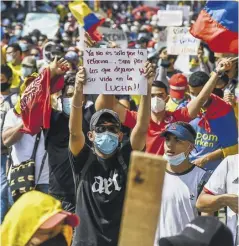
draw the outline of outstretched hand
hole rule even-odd
[[[85,33],[84,42],[87,48],[91,48],[95,46],[96,42],[95,41],[91,39],[90,35],[86,32]]]
[[[145,77],[147,78],[148,84],[148,85],[152,86],[153,81],[155,77],[155,70],[152,64],[148,61],[145,63]]]
[[[216,71],[220,73],[222,73],[231,69],[233,64],[232,62],[232,58],[223,58],[218,64],[216,68]]]
[[[68,72],[69,67],[68,62],[63,58],[62,58],[58,61],[57,62],[57,57],[55,57],[52,63],[50,63],[49,69],[50,67],[51,77],[52,77],[65,74],[66,72],[67,70]]]
[[[76,75],[75,88],[76,91],[78,92],[82,92],[83,86],[84,85],[86,81],[86,77],[85,68],[82,66],[80,66],[78,71]]]

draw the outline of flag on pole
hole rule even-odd
[[[69,8],[74,17],[76,18],[80,26],[84,27],[84,28],[89,34],[91,38],[95,41],[99,41],[102,39],[102,35],[96,30],[98,26],[102,25],[105,20],[106,19],[98,19],[96,16],[87,5],[87,4],[82,1],[75,1],[69,3]]]
[[[191,26],[190,32],[193,36],[200,39],[204,41],[208,44],[212,51],[220,53],[231,53],[238,54],[238,1],[217,1],[209,0],[206,4],[204,8],[200,13],[195,23]]]

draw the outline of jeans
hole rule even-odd
[[[1,155],[1,223],[2,223],[5,216],[8,210],[8,183],[6,173],[6,169],[7,155]]]

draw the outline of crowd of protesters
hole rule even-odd
[[[33,1],[26,6],[20,1],[2,1],[3,15],[1,21],[1,92],[0,96],[1,130],[1,222],[2,246],[47,245],[69,245],[78,246],[88,245],[97,246],[117,246],[131,152],[136,150],[163,156],[167,161],[158,224],[155,230],[155,246],[183,245],[232,246],[238,245],[238,101],[238,61],[233,60],[235,54],[215,53],[202,41],[199,47],[197,56],[190,56],[189,64],[190,74],[184,74],[180,69],[180,64],[176,66],[177,56],[168,54],[166,44],[161,44],[160,35],[166,28],[157,26],[157,9],[165,9],[165,0],[150,10],[135,11],[138,7],[146,6],[139,2],[104,2],[98,7],[106,16],[105,27],[122,29],[126,33],[128,40],[128,49],[147,49],[148,59],[145,65],[145,75],[147,82],[147,95],[83,95],[83,87],[87,80],[83,61],[84,49],[80,45],[81,41],[77,21],[68,9],[68,2],[60,1],[55,2]],[[62,85],[60,90],[51,89],[50,99],[52,108],[49,115],[50,126],[46,129],[42,128],[33,136],[22,131],[24,125],[20,103],[28,86],[37,80],[44,89],[48,84]],[[9,182],[11,170],[32,157],[35,161],[35,173],[36,191],[29,191],[16,201]],[[37,29],[24,35],[24,13],[27,7],[36,12],[58,13],[60,17],[59,29],[53,38],[49,38]],[[119,46],[112,40],[94,42],[86,32],[85,39],[85,46],[114,48]],[[196,18],[201,6],[194,3],[189,21],[183,24],[189,26]],[[226,226],[219,221],[217,212],[222,209],[226,211]],[[45,112],[38,110],[33,121],[45,118]],[[3,13],[10,9],[16,9],[8,15]],[[179,4],[186,4],[182,0]]]

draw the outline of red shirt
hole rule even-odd
[[[190,122],[192,120],[189,115],[187,107],[185,107],[177,110],[173,112],[166,111],[165,117],[163,121],[159,124],[155,123],[151,118],[150,121],[146,141],[146,152],[159,155],[163,155],[164,153],[164,138],[159,135],[164,131],[166,126],[170,123],[172,123],[178,121]],[[127,110],[126,117],[125,121],[123,125],[130,128],[134,128],[136,124],[137,116],[137,112]]]

